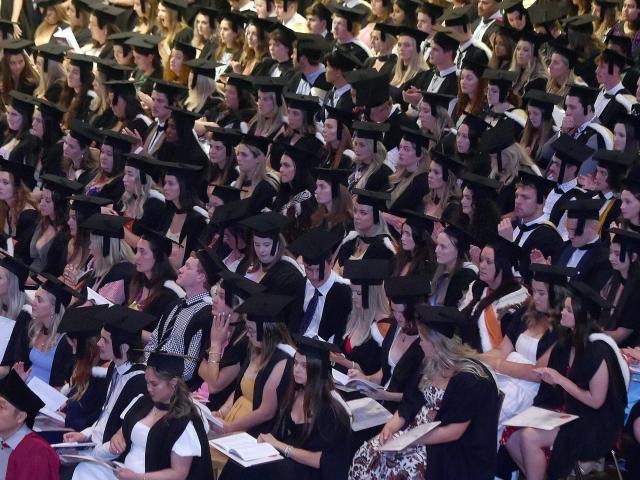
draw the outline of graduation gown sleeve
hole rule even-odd
[[[36,226],[39,216],[38,211],[34,209],[27,209],[22,211],[18,217],[15,236],[14,256],[28,265],[31,263],[30,252],[30,243],[35,231]]]
[[[26,435],[9,457],[6,476],[6,480],[58,480],[60,465],[59,457],[49,444],[40,436],[32,432]]]
[[[49,384],[53,387],[62,387],[68,381],[71,376],[74,362],[74,355],[71,347],[65,339],[61,339],[55,352],[50,375]]]
[[[28,327],[31,320],[31,315],[23,309],[17,317],[6,349],[0,365],[12,367],[16,362],[28,360],[29,355],[29,346]]]

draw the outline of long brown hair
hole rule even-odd
[[[92,368],[98,365],[100,361],[100,352],[97,344],[98,338],[94,336],[84,339],[78,339],[78,349],[80,341],[84,343],[84,352],[82,356],[77,356],[71,378],[70,384],[77,389],[71,399],[77,401],[81,399],[86,392],[92,375]]]
[[[474,115],[479,115],[485,106],[486,104],[486,92],[488,84],[487,80],[479,77],[477,92],[476,96],[472,102],[469,96],[461,91],[460,87],[458,87],[457,102],[453,117],[455,121],[464,113],[470,113]]]
[[[11,90],[18,90],[21,83],[32,86],[35,91],[40,81],[39,75],[30,58],[22,51],[18,55],[22,56],[26,65],[21,73],[18,83],[20,84],[15,84],[11,75],[11,71],[9,65],[10,58],[15,55],[5,53],[0,64],[0,68],[2,87],[2,99],[5,105],[10,103],[10,98],[8,94]]]
[[[10,208],[6,201],[2,200],[0,202],[0,231],[4,231],[7,222],[10,218],[12,225],[17,226],[18,216],[29,206],[37,210],[37,204],[32,198],[30,190],[21,182],[17,183],[13,174],[9,173],[14,190],[14,199],[13,208]]]
[[[304,422],[300,436],[294,439],[294,444],[301,447],[309,438],[316,427],[321,412],[327,405],[332,412],[334,418],[346,431],[350,423],[345,409],[332,395],[333,383],[330,375],[327,379],[322,377],[322,361],[307,355],[306,360],[306,369],[307,377],[305,385],[299,385],[292,379],[279,412],[278,420],[274,429],[282,439],[286,433],[287,419],[290,415],[297,392],[303,391],[303,404]]]
[[[311,226],[317,226],[325,224],[330,228],[351,221],[353,217],[353,203],[352,198],[346,187],[344,185],[340,185],[340,190],[338,195],[333,199],[330,212],[324,205],[319,204],[315,211],[311,214]]]

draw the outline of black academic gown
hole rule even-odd
[[[612,132],[616,123],[627,114],[626,108],[614,98],[610,98],[605,107],[599,116],[600,123],[607,127]],[[624,88],[615,94],[617,95],[628,95],[631,93],[626,89]]]
[[[29,134],[19,141],[19,142],[13,149],[9,155],[9,160],[15,162],[36,167],[41,146],[41,141],[33,135]]]
[[[282,259],[271,265],[259,283],[266,288],[267,293],[274,294],[292,296],[294,299],[287,308],[287,313],[282,316],[289,318],[288,325],[294,324],[302,315],[302,307],[304,299],[305,283],[305,278],[302,274],[292,263],[293,259]]]
[[[33,236],[40,215],[36,209],[26,209],[19,214],[15,234],[13,238],[15,242],[14,247],[14,257],[27,264],[31,263],[30,252],[30,243]]]
[[[553,261],[558,260],[564,249],[564,244],[562,238],[555,228],[555,227],[545,222],[529,226],[520,226],[520,231],[524,233],[524,229],[533,227],[531,232],[523,243],[518,242],[518,237],[514,235],[514,242],[519,244],[522,249],[526,252],[530,252],[534,249],[540,250],[545,258],[551,257]],[[520,259],[519,272],[528,284],[531,277],[530,270],[530,260],[527,254]]]
[[[456,423],[470,422],[463,434],[458,440],[441,444],[427,446],[426,478],[433,480],[492,480],[494,476],[496,457],[497,418],[499,413],[498,398],[498,389],[489,371],[479,363],[480,368],[485,371],[485,376],[481,377],[468,372],[459,372],[450,378],[435,418],[443,426]],[[419,370],[409,383],[397,412],[407,423],[411,423],[425,402],[424,396],[418,387],[423,372]]]
[[[578,419],[561,427],[554,443],[547,477],[551,479],[563,478],[567,476],[577,460],[595,460],[608,454],[615,444],[623,428],[624,414],[627,399],[626,390],[618,361],[612,348],[602,340],[588,341],[584,353],[573,360],[573,364],[569,366],[569,358],[571,347],[568,343],[556,344],[550,355],[548,365],[567,377],[581,389],[588,390],[590,381],[604,360],[610,377],[605,403],[599,409],[593,409],[569,395],[560,387],[542,382],[534,402],[534,406],[565,411],[570,414],[579,415]]]
[[[249,468],[244,468],[233,462],[227,463],[219,480],[257,480],[270,479],[291,480],[334,480],[347,478],[348,471],[351,459],[349,446],[352,433],[344,418],[339,418],[332,407],[327,405],[321,408],[315,421],[314,427],[309,435],[305,440],[301,441],[304,424],[297,424],[293,421],[289,412],[285,412],[282,427],[273,433],[278,439],[297,448],[321,453],[319,469],[309,467],[290,459],[267,463]]]
[[[395,200],[389,207],[389,211],[409,210],[422,211],[424,202],[423,201],[424,196],[429,192],[428,181],[428,174],[424,172],[415,176],[411,183],[406,188]]]
[[[609,249],[598,239],[596,242],[585,246],[586,252],[575,267],[578,271],[575,280],[581,280],[593,287],[596,291],[600,291],[606,281],[610,276],[612,269],[609,259]],[[576,249],[569,243],[565,248],[557,262],[557,265],[566,266]]]
[[[0,366],[12,367],[17,362],[28,360],[29,352],[29,343],[28,328],[31,320],[30,307],[25,307],[20,312],[12,325],[6,324],[1,327],[2,336],[9,339],[4,352],[0,352],[1,359]]]

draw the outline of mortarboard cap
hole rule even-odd
[[[174,243],[178,244],[163,233],[144,226],[140,228],[140,237],[145,240],[152,244],[154,250],[162,253],[168,257],[171,255],[172,247]]]
[[[34,178],[35,170],[33,166],[0,158],[0,171],[10,172],[13,175],[16,185],[21,182],[25,184],[28,188],[33,189],[36,183]]]
[[[45,406],[45,403],[33,392],[13,369],[8,372],[5,378],[0,381],[0,395],[18,410],[26,413],[26,419],[25,423],[28,428],[32,428],[34,423],[35,418],[40,410]]]
[[[625,262],[627,252],[640,255],[640,234],[634,231],[617,228],[609,228],[609,234],[613,235],[612,242],[620,245],[620,249],[619,258],[621,262]]]
[[[564,173],[567,163],[574,165],[579,167],[584,161],[593,155],[594,150],[570,136],[566,134],[561,134],[551,145],[557,158],[561,161],[561,165],[557,181],[560,184],[564,182]]]
[[[19,39],[7,39],[0,43],[0,47],[3,51],[4,55],[16,55],[33,46],[34,44],[33,40]]]
[[[282,229],[290,223],[290,219],[280,213],[271,211],[272,212],[263,212],[245,219],[239,223],[253,232],[257,236],[264,238],[272,238],[277,239]],[[276,242],[274,239],[274,246]]]
[[[372,108],[383,104],[389,100],[389,84],[390,82],[389,75],[383,72],[379,72],[372,68],[370,69],[358,70],[353,72],[349,72],[345,77],[356,91],[356,105]]]
[[[43,69],[46,73],[48,69],[48,60],[54,61],[59,63],[63,63],[66,53],[70,48],[69,46],[56,43],[50,42],[35,47],[36,52],[40,56],[45,60],[43,65]]]
[[[387,206],[387,201],[389,201],[391,197],[389,192],[381,192],[355,188],[351,190],[353,194],[357,195],[356,202],[361,205],[367,205],[373,207],[373,215],[374,223],[378,224],[380,219],[379,214],[380,211],[385,211]]]
[[[402,134],[402,138],[413,143],[415,147],[416,155],[421,156],[423,151],[428,151],[430,143],[433,139],[433,138],[425,134],[420,130],[413,128],[402,126],[400,128]]]
[[[523,4],[523,0],[504,0],[498,4],[500,10],[501,10],[506,14],[518,11],[522,12],[526,11]]]
[[[348,7],[342,4],[334,4],[331,9],[333,13],[336,17],[345,18],[351,25],[354,23],[359,23],[365,20],[369,12],[368,8],[362,4],[357,4],[352,7]]]
[[[284,96],[285,104],[286,102],[288,108],[292,108],[304,111],[312,118],[315,113],[320,110],[319,98],[314,96],[305,95],[301,95],[293,93],[285,93]]]
[[[209,248],[205,248],[196,251],[196,256],[205,273],[209,285],[213,285],[217,283],[220,277],[221,272],[226,271],[227,269],[223,262],[220,260],[215,251]]]
[[[572,298],[579,298],[582,302],[584,306],[590,313],[592,320],[597,321],[603,309],[610,309],[613,307],[611,303],[604,299],[599,292],[595,290],[590,286],[582,281],[575,280],[568,283],[569,296]],[[577,316],[575,320],[579,320]]]
[[[190,60],[196,58],[196,48],[189,44],[176,40],[173,45],[173,49],[181,52],[188,58],[184,60]]]
[[[330,257],[334,247],[343,239],[334,232],[329,231],[322,227],[316,227],[303,233],[292,243],[288,247],[290,251],[297,255],[302,256],[304,263],[310,266],[318,265],[320,268],[320,278],[325,278],[324,264]]]
[[[407,36],[413,38],[415,42],[416,46],[416,50],[419,52],[421,49],[422,42],[423,42],[428,38],[428,34],[420,30],[413,28],[405,26],[399,26],[396,28],[397,36]]]
[[[510,124],[501,125],[488,129],[481,135],[478,147],[479,151],[488,154],[496,154],[498,171],[502,171],[503,169],[501,154],[503,150],[516,143],[516,135],[514,127]]]
[[[600,149],[595,152],[592,158],[598,162],[598,166],[604,168],[624,174],[629,169],[633,163],[633,157],[626,153],[621,151]]]
[[[232,298],[233,294],[243,300],[243,301],[255,295],[262,293],[266,290],[266,287],[247,278],[237,273],[226,270],[219,272],[222,279],[221,287],[225,290],[225,301],[228,306],[233,306]]]
[[[49,174],[45,174],[40,177],[43,183],[43,189],[47,189],[59,193],[62,197],[67,197],[83,190],[83,185],[78,182],[70,180],[64,177]]]
[[[369,309],[369,286],[374,285],[381,285],[385,279],[390,277],[392,273],[391,262],[386,259],[372,259],[352,260],[350,259],[345,261],[343,271],[343,277],[349,279],[352,285],[353,284],[362,286],[362,304],[364,309]]]
[[[46,117],[54,119],[57,123],[61,123],[64,115],[68,110],[57,104],[42,98],[37,98],[37,105],[42,115]]]
[[[443,107],[444,109],[448,109],[450,102],[456,97],[451,95],[447,95],[435,92],[422,91],[423,102],[429,103],[433,112],[439,106]]]
[[[469,70],[474,73],[475,77],[482,78],[487,67],[486,58],[476,55],[469,54],[464,57],[462,63],[461,68],[465,70]]]
[[[248,198],[237,201],[235,201],[216,207],[210,220],[210,224],[215,225],[219,225],[225,228],[234,224],[240,220],[248,217],[251,213],[250,208],[252,199]]]
[[[146,175],[155,176],[157,168],[158,168],[153,158],[138,154],[129,153],[124,155],[125,159],[125,166],[137,169],[140,174],[140,180],[141,184],[146,184]]]
[[[58,333],[66,333],[70,338],[81,339],[88,338],[94,336],[98,336],[104,323],[104,317],[108,309],[108,305],[98,305],[94,306],[80,307],[67,309],[60,322],[58,329]]]
[[[342,140],[343,126],[345,126],[350,130],[351,130],[353,122],[356,116],[353,112],[349,110],[341,109],[336,108],[327,106],[325,109],[325,119],[335,119],[338,125],[337,132],[337,139]]]
[[[215,196],[222,200],[224,204],[239,201],[241,193],[244,190],[226,185],[215,185],[211,194],[213,196]]]
[[[427,237],[431,237],[433,232],[435,223],[439,221],[438,219],[429,215],[419,212],[413,210],[403,209],[398,211],[394,211],[393,213],[405,219],[406,224],[411,227],[414,237],[416,233],[422,233],[422,241],[426,241]]]
[[[142,330],[156,320],[155,317],[147,313],[123,306],[115,303],[114,305],[109,307],[104,318],[105,323],[103,327],[111,336],[113,353],[117,358],[121,358],[121,346],[126,344],[132,349],[137,349],[142,347]]]
[[[394,37],[398,35],[398,30],[397,26],[387,23],[375,23],[374,30],[380,31],[382,41],[386,41],[386,35],[394,36]]]
[[[260,136],[256,136],[251,134],[244,134],[241,139],[240,144],[252,146],[256,148],[261,151],[265,155],[266,155],[270,144],[270,140],[268,138]]]
[[[293,338],[296,343],[298,352],[306,357],[307,359],[312,358],[319,360],[321,363],[321,375],[323,379],[328,379],[331,370],[330,357],[330,352],[340,352],[340,348],[332,343],[327,342],[306,337],[294,333]]]
[[[518,75],[516,72],[505,70],[485,69],[483,73],[482,78],[488,80],[488,83],[494,85],[498,85],[502,88],[511,88],[513,84],[517,79]]]
[[[363,122],[357,121],[352,124],[353,133],[355,137],[373,140],[373,152],[377,152],[377,143],[382,141],[386,132],[390,130],[390,125],[386,123]]]
[[[336,198],[338,196],[340,189],[340,185],[344,185],[346,187],[348,184],[348,179],[352,172],[350,169],[315,168],[314,167],[313,172],[316,176],[316,180],[322,180],[330,183],[332,191],[332,198]]]
[[[101,207],[113,203],[113,200],[106,198],[94,196],[78,195],[73,195],[67,198],[71,201],[70,205],[70,209],[74,210],[80,214],[83,219],[87,219],[91,216],[101,211]]]
[[[421,12],[423,12],[430,16],[432,20],[432,23],[436,23],[436,20],[440,18],[444,11],[444,7],[436,4],[425,1],[418,6]]]
[[[52,275],[48,273],[38,273],[38,277],[37,279],[41,284],[42,288],[53,295],[56,298],[55,309],[56,314],[60,311],[60,306],[68,307],[73,297],[78,297],[78,293],[74,290]]]
[[[567,96],[574,96],[579,98],[584,106],[590,105],[593,106],[599,93],[599,90],[594,88],[582,85],[576,84],[571,84],[568,91]]]
[[[523,166],[519,168],[518,175],[518,184],[534,187],[537,195],[537,203],[540,204],[544,203],[544,199],[552,189],[556,186],[556,182],[550,180],[545,177],[538,174],[529,166]]]
[[[621,54],[617,51],[609,48],[605,48],[600,55],[596,60],[599,62],[604,62],[608,64],[608,70],[609,74],[613,74],[613,67],[618,65],[620,73],[622,73],[627,65],[631,65],[633,63],[631,59]]]
[[[7,254],[2,253],[0,260],[0,266],[4,268],[12,273],[18,278],[19,284],[19,289],[24,291],[24,285],[26,281],[29,276],[29,267],[21,261]]]
[[[113,24],[119,16],[125,12],[124,8],[120,8],[112,5],[106,4],[100,2],[96,2],[92,4],[93,9],[92,13],[95,15],[98,20],[98,24],[101,29],[108,24]]]
[[[566,18],[563,22],[564,26],[569,35],[571,31],[576,31],[589,34],[593,34],[594,28],[593,23],[596,18],[595,16],[588,14],[581,15],[573,16]]]
[[[471,22],[471,18],[470,16],[472,5],[470,4],[459,8],[455,8],[451,7],[444,11],[443,15],[438,20],[438,22],[443,24],[446,27],[463,26],[466,33],[467,27]]]
[[[425,275],[407,275],[387,278],[384,282],[385,290],[387,296],[392,302],[397,304],[404,303],[413,303],[417,301],[422,297],[425,297],[431,294],[430,281],[430,277]]]
[[[599,211],[602,206],[603,201],[599,199],[573,199],[566,204],[567,217],[571,219],[577,219],[578,221],[575,232],[578,236],[583,234],[585,222],[587,220],[598,220],[600,215]]]
[[[132,47],[135,52],[141,55],[148,55],[153,54],[158,55],[158,47],[159,41],[155,36],[149,35],[137,34],[139,35],[133,35],[132,37],[125,41],[125,45]]]
[[[433,27],[435,32],[431,41],[431,43],[439,46],[445,51],[456,52],[459,46],[462,41],[462,36],[457,32],[449,28],[440,27],[437,25]]]
[[[197,59],[193,59],[186,62],[185,63],[191,70],[192,77],[191,88],[194,89],[196,88],[197,79],[199,75],[210,78],[214,80],[216,79],[216,68],[222,65],[211,60],[202,59],[201,57]]]
[[[286,81],[282,79],[273,77],[263,76],[259,76],[254,78],[253,84],[255,88],[259,91],[275,93],[276,97],[276,102],[278,106],[281,106],[283,101],[282,96],[282,92],[286,85]]]
[[[212,140],[220,142],[227,146],[227,148],[232,148],[236,146],[241,142],[242,136],[242,132],[239,130],[224,128],[209,126],[205,126],[206,130],[212,133]]]
[[[81,224],[80,227],[95,235],[102,236],[104,239],[102,243],[102,254],[104,257],[108,257],[110,250],[110,244],[109,239],[114,238],[120,239],[124,238],[124,227],[128,222],[127,218],[114,215],[109,215],[98,213],[94,213]]]
[[[170,105],[168,107],[172,112],[171,116],[176,123],[179,129],[182,128],[193,129],[196,121],[204,116],[201,113],[195,112],[178,107]]]
[[[227,78],[226,83],[227,85],[231,85],[235,87],[240,90],[246,90],[250,91],[254,89],[253,88],[252,77],[235,73],[233,71],[228,73],[224,73],[224,76]]]
[[[566,59],[568,63],[569,68],[573,69],[576,63],[577,59],[577,55],[575,51],[571,49],[565,44],[560,41],[556,40],[550,42],[551,52],[560,55]]]
[[[169,103],[173,103],[179,98],[184,95],[188,92],[188,88],[185,86],[175,82],[171,82],[162,80],[156,80],[154,84],[153,90],[159,93],[165,94],[169,98]]]
[[[495,199],[497,197],[497,193],[500,189],[502,185],[498,180],[489,178],[469,172],[465,172],[460,175],[463,187],[468,187],[473,191],[476,198],[481,197],[487,197]]]
[[[69,133],[73,138],[79,142],[82,147],[89,146],[94,140],[95,135],[90,129],[91,127],[80,120],[76,118],[70,120],[69,125]]]
[[[13,108],[21,113],[21,115],[32,117],[37,102],[36,98],[30,95],[20,92],[16,90],[11,90],[9,93],[10,100],[10,104]]]
[[[554,265],[550,265],[539,263],[532,263],[529,268],[532,274],[532,278],[533,280],[545,283],[549,285],[557,285],[561,286],[566,285],[568,279],[577,275],[578,271],[576,268]]]
[[[250,297],[234,310],[237,313],[244,313],[248,321],[256,322],[256,336],[258,341],[261,341],[263,337],[263,323],[281,323],[286,321],[288,317],[285,310],[295,297],[265,293],[261,293]]]
[[[624,35],[616,34],[612,28],[605,36],[605,43],[610,50],[614,46],[621,49],[621,53],[623,57],[627,58],[631,56],[632,44],[631,38]]]
[[[446,235],[455,239],[457,243],[457,250],[464,252],[468,252],[471,245],[474,240],[471,236],[466,230],[459,226],[455,224],[448,222],[443,231]]]
[[[455,307],[441,306],[440,305],[434,306],[427,304],[416,305],[417,320],[423,324],[428,328],[450,339],[454,337],[458,328],[462,326],[465,318],[463,314]]]
[[[539,108],[542,112],[544,118],[548,120],[552,118],[552,114],[556,105],[560,104],[562,97],[550,94],[544,91],[535,89],[530,89],[524,94],[523,101],[527,104]]]
[[[162,176],[170,175],[179,178],[184,178],[188,181],[195,180],[194,176],[204,168],[200,165],[172,162],[166,162],[157,160],[153,162],[155,166],[162,171]]]
[[[149,353],[149,356],[147,360],[147,367],[153,368],[155,370],[169,375],[173,378],[178,377],[182,377],[184,373],[185,359],[199,360],[196,358],[190,357],[190,356],[156,350]]]
[[[482,118],[471,114],[466,114],[461,123],[468,126],[469,132],[469,136],[473,138],[480,138],[480,137],[490,125]]]
[[[104,135],[103,145],[108,145],[122,153],[129,153],[137,141],[135,137],[110,130],[105,129],[100,132]]]

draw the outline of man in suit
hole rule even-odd
[[[110,362],[107,372],[107,381],[109,385],[106,399],[99,417],[95,423],[81,432],[69,432],[64,434],[64,442],[92,442],[99,446],[109,441],[122,425],[123,412],[132,401],[139,396],[147,394],[146,382],[144,374],[145,366],[142,362],[144,356],[142,352],[142,329],[155,320],[151,315],[118,305],[114,305],[99,317],[105,321],[98,344],[101,359]],[[63,471],[63,478],[71,478],[72,467]],[[79,470],[84,467],[80,466],[76,470],[75,474],[82,476]]]
[[[417,116],[417,109],[422,98],[422,91],[440,94],[457,96],[458,80],[456,65],[454,59],[459,46],[458,35],[446,29],[435,27],[436,32],[433,36],[431,43],[429,61],[433,67],[421,77],[421,81],[419,85],[413,86],[403,92],[403,99],[410,104],[408,113],[413,116]]]
[[[595,71],[596,77],[600,86],[600,90],[594,104],[594,110],[595,114],[603,125],[612,130],[616,122],[627,113],[626,109],[616,98],[617,95],[630,95],[630,92],[624,88],[621,79],[622,73],[625,67],[629,63],[629,59],[614,50],[606,48],[597,59],[597,66]]]
[[[306,282],[303,308],[304,312],[299,324],[292,326],[292,331],[308,337],[318,336],[327,341],[337,342],[343,335],[351,309],[351,289],[348,282],[331,269],[329,262],[333,248],[341,239],[335,234],[321,227],[317,227],[304,233],[290,247],[291,251],[302,256],[307,278]]]
[[[452,9],[446,11],[441,18],[446,28],[459,36],[459,44],[455,59],[455,63],[459,72],[462,68],[462,64],[466,57],[472,58],[479,63],[487,64],[492,55],[491,49],[483,42],[472,37],[470,18],[470,13],[471,5],[466,5],[468,6]]]
[[[569,201],[567,209],[567,229],[569,234],[570,244],[565,248],[557,262],[560,266],[575,268],[579,271],[574,279],[583,281],[598,291],[602,288],[611,274],[612,270],[609,260],[609,248],[601,241],[598,229],[600,211],[602,200],[582,199]]]
[[[149,156],[153,156],[157,153],[164,142],[166,123],[172,113],[170,108],[181,95],[186,94],[187,88],[177,83],[160,80],[156,80],[151,96],[152,100],[151,111],[155,121],[149,128],[146,135],[146,139],[141,152],[135,152]]]
[[[506,239],[515,243],[526,252],[530,252],[535,249],[541,252],[545,258],[551,258],[553,262],[558,259],[564,248],[563,242],[554,225],[548,221],[548,216],[542,211],[546,197],[556,183],[539,175],[529,168],[521,168],[515,194],[514,223],[508,218],[503,219],[498,226],[498,234]],[[530,279],[529,261],[525,256],[520,263],[520,273],[527,284]]]
[[[477,41],[480,41],[491,48],[492,42],[492,38],[495,33],[501,24],[502,20],[502,15],[500,11],[500,3],[496,0],[478,0],[477,5],[478,21],[475,27],[472,37]]]
[[[389,78],[384,72],[379,72],[374,69],[366,69],[350,73],[351,86],[355,90],[356,106],[364,109],[367,121],[382,124],[389,124],[389,130],[384,133],[383,143],[387,151],[387,161],[396,167],[398,156],[398,146],[403,135],[400,127],[416,128],[416,122],[401,111],[400,105],[393,103],[389,93]]]
[[[311,95],[319,97],[322,102],[332,86],[326,79],[326,71],[325,66],[322,62],[324,53],[330,51],[331,47],[328,42],[319,38],[298,37],[293,54],[293,64],[295,69],[302,74],[301,78],[296,89],[296,93],[303,95]]]
[[[562,134],[551,146],[555,152],[550,161],[546,174],[548,179],[556,182],[556,186],[547,196],[543,211],[549,216],[549,220],[555,225],[563,240],[568,241],[568,234],[565,224],[567,203],[571,200],[582,196],[586,193],[578,184],[578,173],[581,163],[593,155],[594,151],[590,148],[566,134]]]
[[[552,136],[542,148],[542,156],[548,163],[554,151],[551,146],[563,132],[595,151],[601,149],[611,149],[613,134],[599,122],[595,114],[594,106],[598,90],[582,85],[572,84],[565,99],[565,108],[566,112],[559,132]],[[595,173],[596,162],[590,158],[583,161],[578,175],[591,175]]]
[[[362,65],[351,55],[339,49],[338,49],[326,55],[325,59],[326,69],[325,74],[327,82],[333,86],[326,94],[325,99],[324,106],[327,106],[344,110],[351,111],[354,106],[351,95],[351,86],[345,77],[345,74]]]

